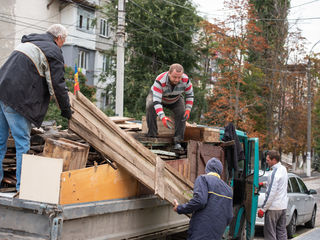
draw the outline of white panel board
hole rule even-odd
[[[62,172],[63,166],[63,159],[52,158],[44,157],[33,155],[23,154],[21,178],[20,193],[19,199],[23,199],[37,201],[48,203],[59,204],[60,181],[60,177]]]

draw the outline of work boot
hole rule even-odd
[[[174,151],[175,150],[183,151],[184,149],[181,145],[180,143],[175,143],[174,147]]]

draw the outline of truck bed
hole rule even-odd
[[[10,195],[0,194],[0,239],[49,239],[53,240],[58,239],[117,239],[141,239],[146,238],[151,239],[162,236],[166,236],[175,233],[185,231],[188,227],[189,218],[183,215],[178,215],[172,210],[172,206],[165,201],[153,196],[148,196],[140,198],[128,199],[110,200],[77,204],[64,205],[50,204],[13,198]]]

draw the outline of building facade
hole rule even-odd
[[[75,0],[71,1],[67,0],[9,0],[1,2],[0,21],[0,37],[1,41],[0,48],[0,66],[4,63],[14,49],[20,42],[22,36],[26,34],[35,33],[44,33],[49,26],[55,23],[59,23],[63,25],[67,28],[69,34],[62,49],[66,65],[71,67],[78,66],[87,79],[87,85],[93,86],[97,89],[96,96],[97,101],[95,105],[104,110],[112,100],[105,91],[106,85],[112,83],[114,79],[109,72],[112,67],[112,59],[107,53],[113,49],[113,44],[115,39],[115,35],[101,9],[107,2],[107,0]],[[99,81],[102,75],[105,81]]]

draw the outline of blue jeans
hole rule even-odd
[[[30,137],[31,125],[29,121],[10,107],[6,105],[0,100],[0,184],[2,180],[4,173],[2,165],[3,160],[7,150],[7,142],[9,135],[9,129],[10,127],[12,137],[14,138],[16,150],[16,177],[17,181],[16,186],[17,191],[21,190],[20,189],[21,168],[22,162],[22,154],[27,153],[30,148]]]

